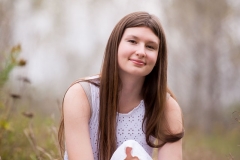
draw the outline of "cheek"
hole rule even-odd
[[[118,51],[117,57],[118,55],[118,65],[122,66],[120,65],[123,63],[125,62],[123,62],[126,56],[125,53],[124,46],[123,48],[120,44],[119,46]]]
[[[151,64],[155,65],[157,61],[157,54],[152,54],[148,56],[148,58]]]
[[[129,52],[128,48],[124,47],[122,47],[120,46],[118,50],[118,58],[120,61],[125,60],[127,60],[130,55]]]

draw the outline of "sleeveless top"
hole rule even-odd
[[[152,155],[153,148],[150,147],[146,142],[145,134],[144,132],[144,128],[142,128],[142,125],[145,112],[145,107],[144,102],[145,101],[141,100],[138,106],[137,106],[132,110],[128,113],[124,114],[120,113],[117,113],[117,118],[116,116],[117,124],[117,128],[116,132],[117,140],[117,147],[118,147],[124,142],[127,140],[134,140],[138,142],[145,150],[151,157]],[[98,160],[98,148],[97,144],[99,116],[99,89],[96,85],[90,84],[91,94],[91,107],[92,105],[91,117],[89,122],[90,138],[92,149],[94,157],[94,160]],[[68,160],[67,152],[65,150],[64,159],[64,160]]]

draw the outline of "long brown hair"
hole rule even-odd
[[[145,105],[145,113],[144,120],[142,125],[145,132],[146,141],[149,146],[157,148],[168,142],[175,142],[183,137],[183,132],[176,134],[171,133],[167,122],[165,114],[166,98],[167,92],[170,92],[167,86],[167,50],[165,34],[157,17],[146,12],[134,12],[122,18],[117,24],[110,35],[106,48],[101,72],[100,79],[100,96],[98,138],[98,142],[99,160],[103,160],[110,159],[113,153],[116,149],[116,119],[118,108],[119,91],[121,90],[121,80],[119,76],[118,63],[118,47],[126,28],[137,27],[144,26],[150,28],[160,41],[158,55],[156,64],[151,72],[146,77],[142,89],[142,94]],[[62,119],[59,133],[60,146],[63,146],[63,129],[64,125]],[[150,138],[153,137],[157,139],[154,143]]]

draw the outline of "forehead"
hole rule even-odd
[[[146,27],[142,26],[144,27],[134,27],[125,29],[123,36],[123,37],[127,38],[125,37],[130,37],[142,39],[148,41],[152,41],[156,43],[160,43],[160,41],[158,37],[158,36],[155,35],[155,34],[150,28]]]

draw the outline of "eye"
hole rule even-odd
[[[155,47],[153,46],[148,45],[147,48],[152,49],[150,50],[155,50]]]
[[[133,44],[134,44],[138,43],[134,40],[129,40],[127,41]]]

